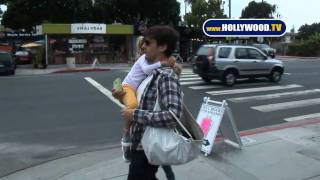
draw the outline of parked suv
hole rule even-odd
[[[11,53],[5,52],[0,52],[0,74],[7,74],[11,75],[15,74],[15,65],[13,60],[10,54]]]
[[[264,53],[272,58],[275,58],[276,52],[276,50],[275,49],[270,47],[269,45],[265,44],[252,44],[252,46],[256,47],[264,52]]]
[[[212,44],[206,44],[208,45],[203,45],[199,48],[193,61],[193,72],[201,77],[204,81],[209,82],[213,79],[219,79],[223,81],[226,85],[231,86],[235,84],[237,78],[247,77],[251,78],[260,77],[265,77],[269,78],[273,82],[279,82],[284,72],[284,66],[282,62],[278,60],[268,58],[262,51],[255,47],[251,46],[232,45]]]

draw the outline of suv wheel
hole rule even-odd
[[[201,77],[203,80],[204,81],[208,83],[210,83],[212,79],[211,79],[207,77]]]
[[[280,71],[281,70],[274,69],[276,70],[272,70],[272,71],[269,78],[271,82],[279,82],[281,80],[282,74]]]
[[[225,85],[229,86],[233,86],[236,82],[236,73],[232,71],[228,71],[224,74],[223,79],[223,83],[224,81]]]

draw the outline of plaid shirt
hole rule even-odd
[[[141,141],[145,128],[145,126],[161,127],[165,127],[172,128],[176,127],[177,123],[176,121],[169,111],[169,109],[180,119],[182,112],[182,96],[180,86],[177,75],[173,72],[172,68],[166,67],[161,67],[152,71],[153,78],[150,82],[146,87],[142,95],[138,108],[134,112],[133,123],[132,121],[131,129],[132,149],[137,150],[142,150]],[[157,88],[158,86],[159,98],[159,104],[161,107],[162,111],[153,111],[156,102],[157,96]]]

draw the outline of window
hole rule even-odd
[[[249,59],[259,59],[263,60],[264,58],[264,57],[261,53],[254,49],[248,49]]]
[[[247,49],[243,48],[236,48],[235,55],[236,58],[239,59],[248,59]]]
[[[231,51],[231,48],[223,47],[221,47],[219,51],[219,53],[218,57],[221,58],[228,58]]]
[[[209,48],[213,49],[214,52],[214,48],[210,47],[202,47],[198,50],[197,55],[203,55],[207,56],[209,51]]]

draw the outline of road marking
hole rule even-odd
[[[194,77],[190,78],[180,78],[180,81],[188,81],[197,80],[201,80],[201,78],[199,77]]]
[[[89,83],[95,87],[106,96],[112,101],[118,105],[119,107],[124,108],[124,105],[123,105],[116,99],[112,96],[112,92],[105,88],[100,84],[91,78],[89,77],[87,77],[83,78],[89,82]]]
[[[233,98],[227,99],[233,102],[239,103],[240,102],[246,102],[255,101],[264,100],[280,98],[289,97],[299,96],[306,95],[315,94],[320,93],[320,89],[311,89],[313,90],[296,91],[281,93],[268,94],[264,95],[251,96],[243,97]]]
[[[287,118],[283,119],[286,121],[296,121],[308,119],[313,118],[320,118],[320,113],[316,113],[314,114],[310,114],[306,115],[298,116]]]
[[[191,72],[187,73],[183,73],[182,71],[181,75],[183,76],[184,75],[195,75],[195,74]]]
[[[286,75],[291,75],[291,73],[283,73]]]
[[[276,90],[289,89],[294,88],[303,87],[303,86],[295,84],[291,84],[293,85],[279,86],[275,86],[263,87],[255,88],[237,89],[229,90],[215,91],[205,92],[211,95],[217,95],[234,94],[244,93],[253,92],[258,92],[267,91]]]
[[[204,85],[202,86],[191,86],[188,88],[196,90],[208,89],[219,88],[224,87],[221,85]]]
[[[207,84],[203,81],[192,81],[190,82],[180,82],[180,85],[189,85],[202,84]]]
[[[296,101],[293,101],[281,103],[271,104],[258,106],[250,107],[253,109],[263,112],[268,112],[281,110],[288,109],[303,107],[308,106],[319,105],[320,103],[320,98],[316,98],[318,99],[308,99]]]
[[[200,77],[198,75],[194,74],[188,74],[186,75],[181,75],[181,78],[196,77]]]

